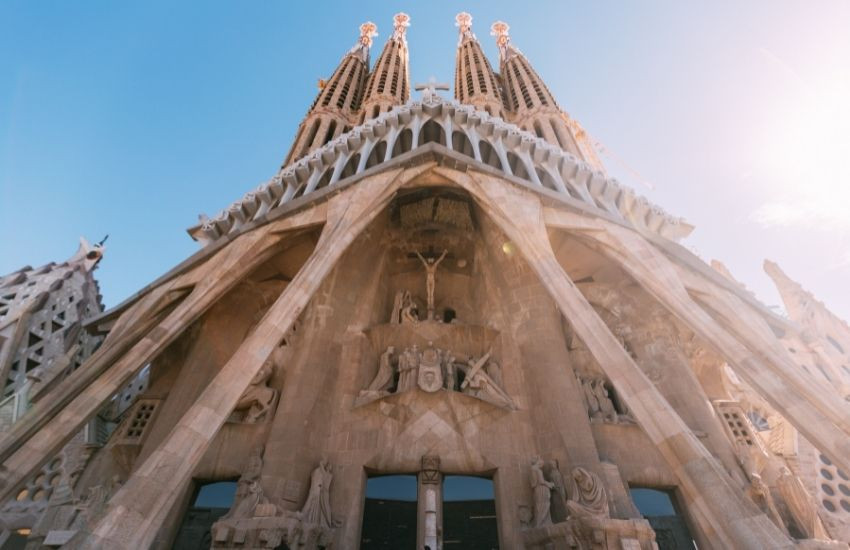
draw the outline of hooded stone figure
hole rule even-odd
[[[577,467],[572,470],[570,498],[567,504],[571,516],[590,516],[609,517],[609,509],[606,491],[600,478],[595,474],[581,467]]]
[[[326,460],[322,460],[318,466],[314,469],[311,475],[311,483],[307,499],[302,509],[301,513],[302,521],[306,524],[312,524],[327,528],[332,527],[332,521],[329,496],[329,489],[332,479],[332,475],[329,464]]]

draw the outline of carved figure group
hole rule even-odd
[[[311,474],[308,494],[301,509],[297,511],[287,510],[287,506],[275,504],[265,496],[259,479],[263,464],[263,446],[258,446],[252,452],[238,484],[236,499],[230,510],[212,526],[214,548],[219,543],[225,543],[238,532],[242,532],[240,544],[250,541],[263,541],[263,547],[268,546],[272,540],[274,547],[285,541],[292,546],[328,547],[333,537],[333,529],[338,525],[333,521],[330,500],[330,488],[333,476],[331,464],[323,458]]]
[[[552,513],[554,508],[559,512],[556,521],[571,520],[577,534],[583,532],[589,520],[593,518],[605,518],[610,517],[607,492],[600,478],[594,473],[582,467],[573,468],[571,472],[569,494],[565,496],[562,477],[556,462],[545,463],[540,457],[534,457],[531,462],[530,475],[530,482],[533,494],[533,515],[528,523],[530,527],[543,527],[553,523]],[[561,517],[562,513],[560,509],[563,505],[566,496],[566,517]]]
[[[608,389],[604,378],[584,378],[577,376],[582,389],[589,417],[593,420],[598,421],[615,423],[619,421],[631,420],[629,413],[625,410],[618,412],[613,399]]]
[[[404,324],[415,323],[419,321],[419,317],[418,308],[414,299],[409,291],[398,290],[394,298],[394,302],[390,320],[390,324]]]
[[[381,354],[376,375],[360,395],[361,398],[370,400],[395,393],[401,393],[418,387],[424,391],[435,392],[441,389],[461,392],[501,407],[516,408],[509,395],[501,387],[502,373],[501,366],[490,357],[490,352],[479,358],[471,357],[461,362],[453,352],[435,347],[430,341],[422,351],[416,344],[397,353],[395,346],[390,346]]]

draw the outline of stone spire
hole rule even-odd
[[[508,119],[522,128],[567,151],[593,165],[600,170],[604,170],[585,132],[561,110],[548,88],[522,52],[512,44],[509,34],[509,24],[498,20],[491,27],[491,34],[496,37],[500,59],[500,72],[504,88],[503,100]]]
[[[404,13],[399,13],[394,16],[394,29],[375,65],[369,77],[363,102],[363,113],[360,120],[374,118],[379,114],[408,101],[410,92],[408,65],[408,48],[405,34],[407,28],[410,24],[410,17]]]
[[[503,112],[500,88],[494,72],[482,50],[477,38],[471,29],[472,16],[464,11],[455,16],[456,25],[459,29],[459,38],[456,58],[455,77],[455,98],[462,103],[472,105],[487,112],[492,115],[502,117]]]
[[[360,27],[360,35],[357,42],[343,57],[330,79],[319,81],[319,92],[307,115],[298,130],[295,141],[284,162],[284,166],[289,164],[328,142],[346,131],[356,124],[365,85],[369,69],[369,54],[373,37],[377,35],[375,23],[365,22]]]

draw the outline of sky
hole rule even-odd
[[[453,16],[464,9],[473,15],[473,26],[492,64],[499,65],[489,25],[498,18],[510,23],[513,42],[525,53],[560,103],[607,152],[602,157],[612,175],[697,228],[684,244],[706,260],[719,259],[768,306],[782,303],[761,266],[764,258],[772,259],[842,318],[850,319],[850,104],[850,1],[769,1],[688,3],[663,0],[644,2],[425,1],[393,2],[240,2],[230,1],[64,2],[0,0],[0,253],[0,273],[66,259],[75,252],[79,235],[96,242],[108,234],[107,251],[97,273],[106,306],[114,306],[199,249],[185,232],[202,212],[211,216],[275,174],[316,91],[318,78],[327,78],[357,38],[359,24],[370,19],[378,25],[373,61],[389,35],[394,12],[408,12],[411,82],[452,81],[457,34]]]

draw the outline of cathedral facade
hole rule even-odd
[[[435,82],[414,86],[422,97],[411,99],[406,14],[395,15],[392,31],[374,65],[369,58],[376,25],[361,24],[359,38],[321,87],[279,172],[217,215],[188,229],[202,249],[114,309],[85,312],[86,354],[75,368],[44,367],[50,376],[28,376],[26,335],[35,321],[0,300],[0,367],[19,357],[15,370],[3,370],[6,401],[17,407],[0,434],[0,519],[6,543],[20,548],[559,549],[680,549],[847,548],[850,532],[850,328],[770,262],[764,265],[785,300],[788,318],[762,305],[720,263],[706,264],[679,243],[693,228],[609,177],[584,129],[564,112],[501,21],[490,28],[499,48],[498,73],[485,56],[467,13],[460,13],[453,100],[439,95],[447,86]],[[21,288],[27,278],[14,274],[0,281],[0,292]],[[58,463],[85,440],[85,452]],[[99,437],[84,439],[94,419]],[[68,357],[67,342],[51,354]]]

